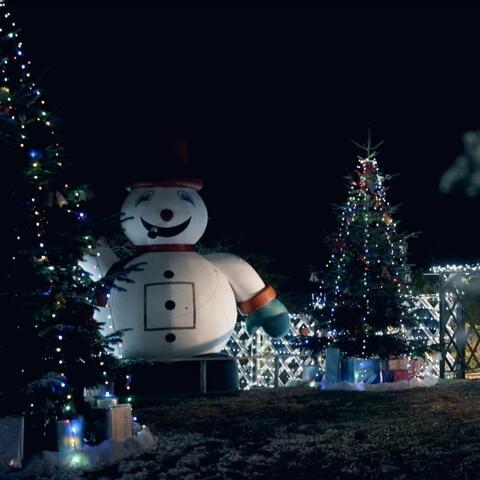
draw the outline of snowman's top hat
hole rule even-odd
[[[140,181],[134,182],[129,185],[130,189],[150,187],[169,187],[190,188],[198,191],[203,188],[203,179],[195,178],[188,176],[184,176],[183,174],[188,164],[188,144],[186,138],[179,138],[172,141],[170,152],[170,163],[168,166],[170,170],[170,174],[166,174],[162,179],[147,181]]]

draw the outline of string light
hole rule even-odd
[[[367,337],[371,335],[398,335],[406,340],[404,324],[406,312],[401,307],[397,325],[386,326],[378,331],[371,322],[372,294],[373,285],[381,291],[385,288],[382,280],[383,272],[398,294],[399,304],[404,297],[410,294],[408,271],[405,254],[402,250],[396,231],[396,224],[389,214],[392,208],[386,198],[386,190],[383,183],[384,177],[380,174],[374,152],[368,149],[366,157],[360,157],[356,172],[357,178],[352,177],[348,189],[348,199],[339,212],[339,228],[334,243],[334,248],[325,266],[327,271],[333,273],[333,285],[327,285],[322,280],[320,288],[329,293],[324,302],[328,307],[328,322],[326,331],[319,333],[327,335],[329,345],[341,339],[359,343],[361,356],[365,357],[369,355]],[[357,322],[350,327],[344,324],[340,330],[333,328],[339,324],[337,319],[339,307],[347,304],[355,298],[344,290],[349,284],[346,279],[351,273],[352,263],[361,265],[361,279],[358,285],[349,285],[357,291],[358,298],[363,299]],[[351,238],[353,234],[360,240],[361,251],[354,252]],[[382,228],[379,235],[384,235],[386,248],[378,240],[378,235],[374,229]],[[380,274],[377,265],[386,263]],[[385,257],[387,247],[390,258]]]
[[[473,272],[480,272],[480,264],[463,264],[459,265],[453,264],[448,264],[444,266],[434,266],[430,268],[430,272],[436,274],[443,273],[447,273],[466,272],[464,273]]]
[[[87,213],[80,206],[87,197],[87,191],[76,189],[63,180],[64,150],[56,140],[56,121],[49,109],[42,90],[37,86],[31,74],[31,61],[26,58],[25,51],[16,26],[3,0],[0,0],[0,36],[4,46],[0,66],[0,116],[9,130],[9,136],[15,144],[26,165],[25,174],[27,186],[30,190],[25,207],[32,225],[24,224],[15,230],[13,236],[20,252],[31,250],[40,273],[51,287],[41,292],[50,303],[42,301],[41,321],[35,324],[36,328],[55,332],[53,344],[48,346],[48,350],[42,358],[49,362],[48,369],[63,368],[62,377],[70,372],[70,362],[86,363],[84,359],[70,359],[67,350],[61,347],[65,336],[70,330],[63,331],[62,323],[72,323],[63,311],[75,303],[93,304],[93,295],[79,294],[89,287],[92,281],[75,262],[66,269],[64,264],[57,264],[59,243],[47,242],[52,224],[50,214],[52,207],[59,207],[65,217],[71,216],[72,221],[86,223]],[[95,239],[90,235],[81,235],[90,250],[95,244]],[[9,257],[14,264],[24,260],[23,256],[14,254]],[[67,282],[72,282],[68,289],[64,288],[66,275],[70,275]],[[103,375],[104,381],[108,383],[107,375]],[[8,57],[8,47],[11,51]]]

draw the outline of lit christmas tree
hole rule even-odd
[[[0,282],[2,320],[2,333],[0,337],[0,362],[2,366],[1,413],[25,413],[43,426],[58,418],[70,416],[83,402],[83,387],[109,381],[109,372],[115,361],[110,354],[112,342],[118,342],[118,335],[107,338],[102,336],[99,325],[93,318],[95,298],[102,285],[96,285],[78,265],[78,261],[95,243],[93,226],[81,204],[90,197],[87,187],[71,187],[65,180],[63,147],[57,142],[56,119],[47,108],[43,92],[31,78],[31,62],[27,60],[17,27],[4,1],[0,2],[0,148],[6,169],[1,203],[4,223],[2,238],[3,273]]]
[[[338,230],[334,236],[331,255],[321,282],[321,288],[325,301],[324,307],[317,311],[320,327],[325,337],[322,345],[338,346],[343,355],[354,357],[377,357],[385,358],[392,354],[407,354],[420,347],[409,338],[408,331],[416,324],[409,311],[407,298],[410,294],[410,268],[406,261],[407,245],[407,236],[398,232],[397,224],[393,217],[395,209],[387,202],[384,183],[389,178],[382,175],[377,165],[375,147],[371,146],[369,134],[368,145],[360,147],[365,150],[365,155],[359,157],[357,168],[349,178],[349,188],[347,201],[339,207]]]

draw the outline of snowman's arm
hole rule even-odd
[[[220,270],[226,277],[234,293],[240,312],[246,315],[252,311],[262,307],[268,303],[277,296],[272,286],[266,286],[261,278],[251,265],[236,255],[225,253],[215,253],[204,256]]]
[[[225,275],[234,293],[240,312],[247,316],[246,325],[248,333],[254,333],[257,328],[262,327],[269,336],[280,337],[287,333],[291,324],[289,315],[285,307],[276,297],[276,292],[270,284],[266,286],[256,271],[245,261],[234,255],[226,253],[206,254],[206,258]]]
[[[88,273],[90,273],[94,281],[98,281],[106,276],[111,267],[119,261],[119,257],[115,254],[104,239],[100,239],[90,253],[84,256],[79,263],[80,267]]]

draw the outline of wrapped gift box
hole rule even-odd
[[[393,382],[404,380],[411,380],[412,376],[410,372],[407,370],[395,370],[391,372]]]
[[[392,358],[388,362],[389,370],[392,374],[395,371],[408,371],[410,374],[410,376],[414,376],[420,374],[420,371],[423,364],[421,359]],[[404,374],[399,374],[404,376]]]
[[[83,392],[84,400],[92,406],[97,406],[97,400],[108,397],[114,397],[114,384],[115,383],[111,382],[107,385],[103,384],[92,387],[85,387]]]
[[[340,376],[341,356],[339,348],[331,347],[327,347],[325,351],[325,376],[324,380],[327,382],[337,382],[340,380]]]
[[[423,365],[423,363],[421,359],[412,359],[409,363],[409,370],[412,375],[416,375],[420,374],[420,371]]]
[[[302,379],[305,380],[314,381],[318,382],[322,381],[324,373],[321,367],[316,365],[306,365],[304,366],[303,367],[303,372]]]
[[[119,404],[108,408],[107,413],[107,437],[111,440],[122,442],[133,436],[133,428],[132,409],[130,404]]]
[[[353,383],[378,383],[382,381],[382,378],[380,364],[380,359],[349,358],[341,359],[341,380]]]
[[[408,366],[409,362],[406,358],[401,358],[397,357],[395,358],[390,358],[388,362],[388,366],[390,371],[401,370],[408,370]]]
[[[58,451],[63,452],[71,451],[80,449],[83,447],[84,429],[84,418],[80,416],[72,419],[57,421],[57,445]]]
[[[88,425],[89,441],[97,445],[105,440],[112,440],[122,442],[133,436],[133,426],[132,409],[130,404],[118,404],[105,407],[95,407],[90,409],[88,413],[88,417],[87,421]]]
[[[0,463],[8,466],[12,468],[21,468],[24,451],[24,417],[18,416],[13,416],[11,417],[0,418]]]
[[[118,403],[118,398],[115,396],[110,394],[107,392],[108,394],[102,397],[96,399],[97,407],[100,408],[106,408],[117,405]]]

